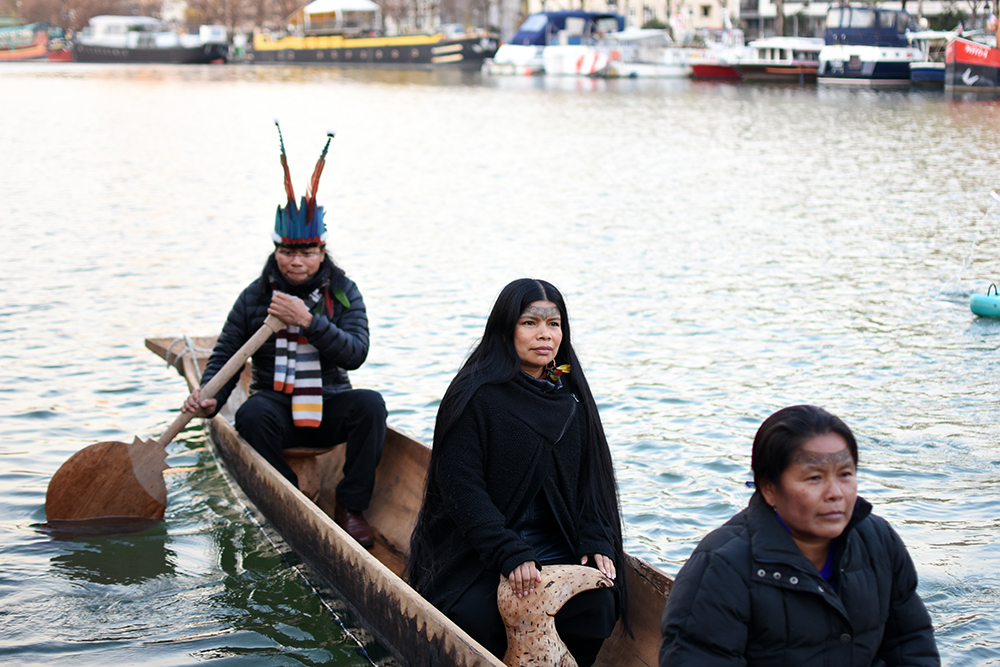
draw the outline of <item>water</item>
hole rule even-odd
[[[142,347],[145,336],[216,334],[238,292],[260,272],[282,189],[272,117],[281,118],[296,188],[302,191],[329,128],[338,131],[320,188],[335,255],[364,292],[372,323],[372,352],[353,382],[382,391],[394,425],[429,441],[438,399],[477,337],[497,291],[513,277],[538,276],[557,284],[568,298],[574,335],[598,400],[617,464],[630,551],[675,574],[701,536],[746,505],[750,440],[762,419],[779,407],[803,401],[823,405],[846,420],[860,437],[861,491],[898,530],[912,552],[946,665],[1000,665],[1000,554],[998,535],[1000,322],[973,317],[967,299],[998,279],[1000,213],[989,192],[999,188],[997,103],[955,103],[936,94],[702,84],[686,81],[603,81],[248,67],[141,67],[5,64],[0,70],[0,229],[4,243],[0,309],[0,657],[5,664],[151,664],[365,665],[348,616],[295,559],[245,513],[216,468],[195,424],[169,446],[167,520],[138,534],[68,538],[44,530],[44,496],[50,476],[73,452],[95,442],[161,434],[186,393],[181,379]]]

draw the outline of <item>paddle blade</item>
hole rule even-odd
[[[164,448],[155,440],[140,441],[137,437],[133,443],[103,442],[86,447],[69,458],[58,470],[50,481],[46,496],[46,514],[48,521],[77,521],[115,517],[132,517],[159,520],[163,518],[166,504],[166,489],[163,475],[166,453]]]

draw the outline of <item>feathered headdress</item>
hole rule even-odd
[[[287,197],[287,205],[283,208],[279,206],[276,213],[275,223],[272,239],[276,244],[287,245],[303,245],[325,243],[327,236],[327,232],[324,222],[324,207],[316,205],[316,193],[330,143],[335,133],[331,131],[327,133],[327,140],[313,173],[306,194],[301,200],[300,206],[296,205],[287,158],[279,123],[274,121],[278,129],[281,152],[280,159],[284,174],[284,185]]]

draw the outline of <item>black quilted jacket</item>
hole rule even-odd
[[[936,667],[940,664],[930,618],[916,590],[918,575],[901,539],[885,520],[871,514],[871,505],[859,496],[850,524],[839,539],[835,556],[836,590],[824,581],[777,519],[774,512],[757,492],[743,511],[703,539],[679,573],[669,595],[662,621],[663,638],[659,667],[695,666],[816,667]]]
[[[320,352],[324,396],[352,389],[347,371],[357,369],[365,361],[369,348],[369,333],[366,309],[360,292],[353,281],[341,276],[339,285],[351,305],[345,308],[337,299],[332,299],[333,313],[324,304],[322,314],[314,315],[312,323],[304,333],[309,342]],[[229,314],[202,378],[202,386],[217,373],[225,363],[263,324],[271,298],[272,290],[268,283],[259,278],[248,286],[237,299]],[[273,334],[252,357],[253,378],[250,390],[273,389],[275,338]],[[216,394],[217,410],[223,406],[236,384],[239,376],[235,376]]]

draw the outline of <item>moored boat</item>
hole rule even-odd
[[[405,665],[487,666],[502,667],[503,663],[484,649],[452,621],[411,589],[403,578],[411,533],[421,503],[431,449],[391,427],[387,433],[382,458],[377,470],[376,487],[366,516],[376,536],[376,545],[366,551],[333,521],[335,487],[342,475],[343,447],[338,447],[314,457],[321,482],[315,503],[277,472],[238,435],[230,421],[245,397],[251,372],[248,363],[239,385],[219,415],[207,421],[213,453],[229,480],[310,567],[344,600],[383,646]],[[637,667],[657,664],[660,636],[659,622],[672,579],[640,559],[628,556],[626,566],[618,570],[628,577],[633,636],[622,633],[620,626],[605,643],[595,664],[599,667]],[[188,350],[170,338],[150,338],[145,341],[148,348],[172,364],[194,389],[216,339],[196,337]]]
[[[944,87],[946,66],[945,57],[947,43],[956,36],[956,32],[946,31],[929,31],[907,32],[907,38],[911,44],[920,50],[920,57],[909,64],[911,84],[917,88],[940,89]]]
[[[498,40],[494,34],[482,30],[468,31],[449,26],[435,32],[382,35],[382,20],[380,7],[370,0],[316,0],[297,11],[293,17],[294,32],[286,34],[256,33],[246,59],[256,64],[320,65],[350,67],[481,69],[484,60],[496,54]]]
[[[820,38],[792,37],[770,37],[754,40],[748,44],[749,54],[736,61],[735,67],[742,80],[750,82],[815,82],[819,64],[819,54],[825,44],[824,40]]]
[[[618,32],[624,29],[624,17],[620,14],[579,10],[538,12],[529,16],[521,25],[513,37],[501,46],[492,57],[484,61],[482,68],[484,73],[506,75],[534,75],[544,73],[562,75],[587,74],[592,72],[580,71],[577,65],[581,58],[588,55],[599,38],[606,34]]]
[[[945,88],[952,92],[969,92],[993,95],[1000,94],[1000,49],[996,48],[995,36],[991,43],[976,42],[962,37],[956,37],[947,44],[945,59]]]
[[[201,64],[225,62],[228,56],[228,40],[225,28],[221,26],[200,26],[198,34],[182,34],[175,30],[168,29],[160,20],[153,17],[101,15],[90,18],[88,27],[76,36],[73,47],[73,57],[76,62],[97,63],[148,63]]]
[[[884,87],[910,87],[910,62],[920,59],[921,52],[907,41],[906,32],[912,26],[908,12],[868,6],[839,5],[830,9],[827,15],[827,27],[824,35],[825,45],[820,53],[817,79],[820,84],[848,84]]]
[[[609,78],[683,78],[691,76],[691,69],[688,61],[695,49],[675,45],[666,30],[628,28],[623,31],[609,34],[597,41],[594,49],[606,57],[606,62],[602,68],[594,72],[594,75]]]
[[[61,61],[70,59],[62,28],[41,22],[30,24],[0,28],[0,61],[43,60]]]
[[[749,53],[744,42],[744,34],[740,29],[728,28],[724,30],[708,32],[702,35],[705,48],[694,51],[689,60],[692,78],[704,80],[738,81],[741,77],[736,67],[737,62],[746,57]]]

